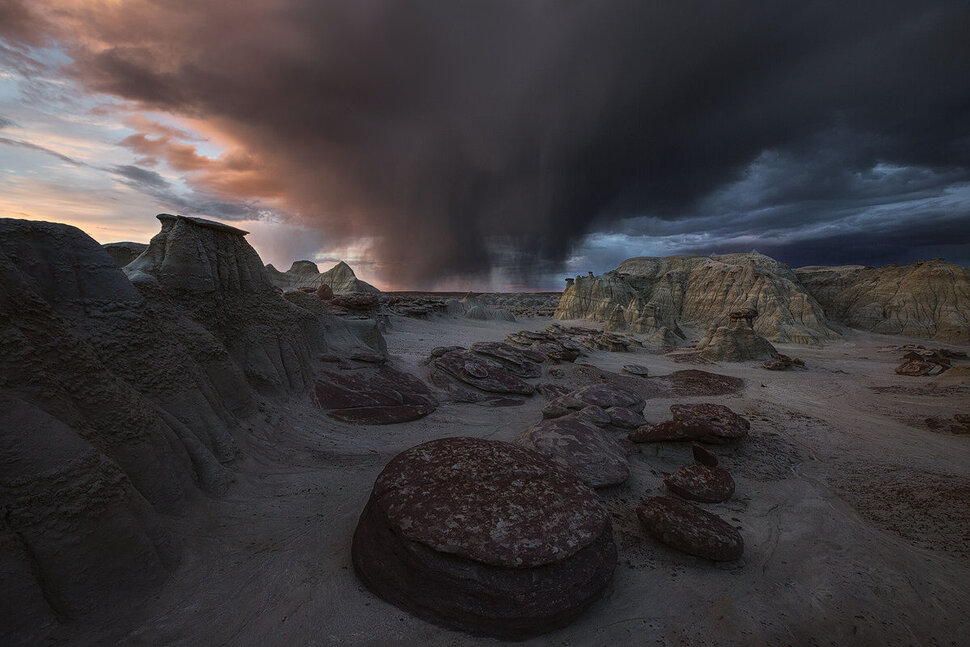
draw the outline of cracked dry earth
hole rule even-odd
[[[648,397],[644,414],[649,423],[668,418],[670,404],[696,402],[722,403],[751,420],[750,436],[736,445],[709,446],[737,482],[734,497],[720,504],[701,504],[739,529],[746,545],[741,561],[720,565],[679,553],[645,536],[633,511],[643,498],[664,494],[663,477],[692,462],[689,443],[638,444],[629,456],[630,478],[621,485],[597,491],[612,515],[620,562],[605,595],[571,625],[524,643],[538,645],[702,645],[751,644],[959,645],[970,632],[970,436],[933,431],[915,421],[968,410],[970,385],[963,383],[935,392],[931,379],[895,376],[896,355],[878,349],[912,340],[851,332],[845,339],[822,346],[779,345],[779,351],[805,359],[805,370],[765,371],[755,362],[696,367],[744,379],[745,387],[733,395]],[[546,399],[536,393],[521,406],[497,407],[445,401],[427,418],[390,426],[350,426],[296,403],[267,406],[243,450],[235,481],[223,499],[203,498],[177,523],[184,554],[178,570],[154,596],[132,609],[109,613],[53,638],[62,642],[146,644],[486,645],[500,642],[446,630],[418,619],[376,597],[355,578],[351,564],[351,537],[377,475],[394,455],[419,443],[449,435],[512,440],[540,419]],[[427,367],[421,363],[433,347],[499,340],[525,327],[541,331],[550,319],[507,322],[394,318],[386,335],[393,366],[427,379]],[[580,361],[617,373],[627,364],[644,365],[654,377],[689,368],[641,348],[637,353],[594,351]],[[556,382],[547,363],[541,381]]]

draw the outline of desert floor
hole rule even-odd
[[[599,492],[612,512],[620,560],[606,595],[571,625],[526,643],[539,645],[966,644],[970,635],[970,436],[928,429],[924,419],[970,412],[970,384],[894,375],[901,352],[886,347],[907,343],[940,344],[849,331],[844,340],[821,347],[778,345],[779,351],[804,359],[807,368],[780,372],[764,371],[758,362],[696,366],[675,363],[657,352],[615,353],[596,351],[579,361],[617,372],[626,363],[646,364],[653,376],[694,367],[744,378],[746,387],[739,395],[648,400],[644,416],[653,423],[666,418],[672,402],[719,402],[752,420],[751,436],[736,446],[713,447],[738,484],[734,498],[723,504],[703,504],[741,528],[746,550],[740,563],[720,566],[673,551],[641,534],[633,510],[640,499],[663,492],[662,476],[691,461],[689,444],[667,443],[636,446],[629,457],[633,474],[624,485]],[[59,641],[83,643],[222,645],[314,644],[323,645],[442,645],[499,644],[430,625],[382,601],[358,583],[350,563],[351,537],[376,475],[397,452],[429,439],[462,435],[511,440],[541,418],[542,396],[536,395],[519,408],[447,403],[421,421],[389,426],[353,426],[335,422],[310,405],[270,403],[240,434],[242,455],[235,465],[237,480],[223,499],[201,497],[176,524],[182,543],[182,564],[158,594],[132,608],[115,611],[53,636]],[[543,330],[550,319],[527,319],[512,323],[437,318],[429,320],[394,318],[385,336],[394,365],[428,378],[422,361],[433,347],[501,339],[512,330]]]

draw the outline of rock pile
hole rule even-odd
[[[519,641],[568,624],[600,596],[612,577],[617,558],[610,517],[589,487],[533,452],[507,443],[469,438],[447,438],[418,445],[396,456],[379,475],[353,536],[352,559],[358,578],[379,596],[416,615],[455,629]]]

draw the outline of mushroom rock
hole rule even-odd
[[[590,406],[583,410],[569,415],[541,421],[525,432],[518,440],[519,444],[546,455],[591,486],[596,488],[616,485],[625,481],[630,473],[625,451],[618,441],[599,428],[610,421],[608,414],[598,407]]]
[[[715,561],[735,561],[742,556],[744,547],[743,538],[737,530],[718,516],[704,510],[695,505],[672,497],[658,496],[643,501],[635,510],[642,527],[658,541],[683,552]]]
[[[356,574],[369,589],[392,604],[433,622],[464,631],[511,640],[523,640],[566,625],[602,595],[613,574],[617,558],[609,514],[590,489],[573,476],[537,454],[509,443],[469,438],[446,438],[414,446],[392,459],[378,477],[353,536],[352,558]]]

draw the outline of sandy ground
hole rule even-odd
[[[614,515],[620,562],[606,595],[572,625],[526,643],[538,645],[830,645],[967,645],[970,623],[970,437],[928,430],[924,418],[970,411],[970,386],[926,389],[933,379],[894,376],[900,352],[885,352],[883,346],[916,341],[850,332],[845,340],[822,347],[779,346],[779,350],[806,360],[806,370],[767,372],[755,362],[700,367],[674,363],[659,354],[597,352],[582,360],[608,370],[639,362],[658,375],[695,367],[745,378],[746,390],[734,396],[648,400],[645,415],[651,422],[664,419],[672,402],[709,401],[724,403],[752,420],[751,437],[736,447],[715,449],[737,481],[737,495],[727,503],[707,506],[739,526],[747,544],[742,562],[722,567],[671,550],[641,535],[632,509],[641,498],[663,492],[662,476],[691,461],[688,445],[671,443],[641,446],[630,456],[632,475],[626,484],[600,493]],[[222,500],[200,497],[190,513],[176,521],[184,555],[176,573],[153,598],[52,636],[57,642],[214,645],[458,645],[499,643],[433,626],[391,606],[361,587],[350,565],[351,536],[376,475],[395,453],[432,438],[464,435],[510,440],[541,417],[542,397],[537,395],[523,406],[503,408],[447,403],[423,420],[395,426],[357,427],[334,422],[307,405],[268,405],[246,434],[236,482]],[[434,346],[503,339],[512,330],[545,328],[550,319],[485,322],[444,319],[394,319],[386,337],[396,366],[426,377],[421,361]]]

